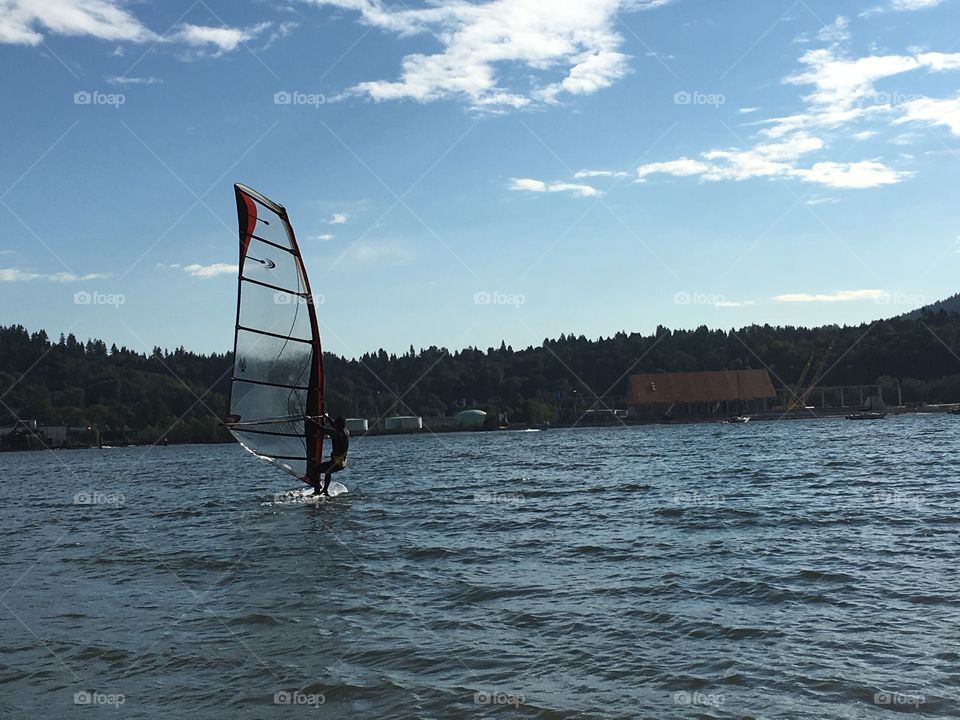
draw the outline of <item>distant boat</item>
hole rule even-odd
[[[729,423],[741,424],[749,422],[751,420],[751,416],[743,415],[735,415],[728,419]]]
[[[886,413],[872,412],[858,412],[846,416],[846,419],[851,420],[876,420],[883,419],[886,415]]]

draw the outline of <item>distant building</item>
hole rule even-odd
[[[396,416],[384,419],[384,430],[393,432],[416,431],[423,429],[422,418],[419,416]]]
[[[360,433],[367,432],[368,428],[368,420],[364,418],[346,418],[345,421],[347,430],[352,433]]]
[[[670,417],[726,415],[757,412],[768,409],[776,394],[767,371],[750,369],[678,373],[641,374],[629,376],[627,401],[632,415],[656,417]]]

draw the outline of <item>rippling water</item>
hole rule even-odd
[[[960,718],[960,624],[957,563],[960,510],[958,419],[948,416],[900,416],[878,422],[814,421],[355,439],[349,470],[338,475],[351,492],[319,506],[272,502],[274,493],[297,485],[233,446],[145,448],[0,455],[4,512],[0,521],[0,717],[32,717],[229,718],[347,717],[352,718],[890,718],[896,712],[922,717]]]

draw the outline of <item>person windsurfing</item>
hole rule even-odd
[[[346,427],[346,421],[344,417],[337,417],[334,421],[325,412],[323,416],[317,423],[319,430],[325,435],[331,438],[332,447],[330,459],[322,463],[317,467],[312,483],[316,495],[327,495],[333,473],[345,469],[347,462],[347,455],[349,447],[350,434]],[[321,489],[320,480],[320,475],[324,475],[324,482]]]

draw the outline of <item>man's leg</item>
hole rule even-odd
[[[324,485],[322,490],[320,494],[325,496],[328,495],[328,489],[330,485],[332,471],[328,470],[325,474],[324,479]]]

